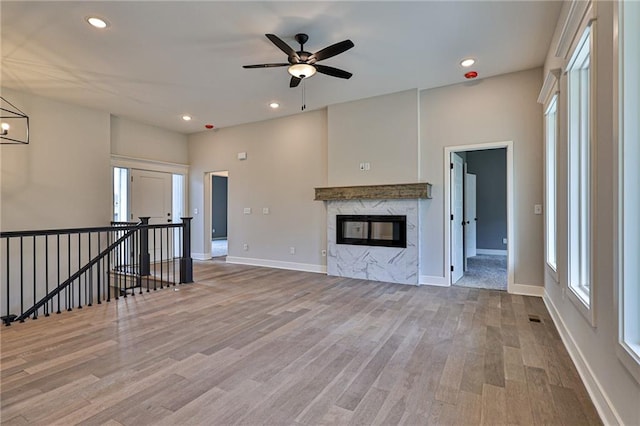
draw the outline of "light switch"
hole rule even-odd
[[[240,160],[246,160],[247,158],[247,152],[239,152],[237,155],[237,159]]]
[[[270,211],[268,207],[264,207],[262,210],[263,215],[267,215],[270,214]]]
[[[251,214],[251,208],[247,207],[245,207],[243,211],[244,214],[247,215]]]
[[[542,213],[542,206],[541,204],[538,204],[534,205],[534,214],[539,215],[543,214]]]

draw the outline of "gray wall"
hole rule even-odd
[[[227,211],[228,177],[218,176],[213,175],[212,178],[212,238],[227,238]]]
[[[533,206],[542,202],[543,141],[542,122],[542,110],[537,100],[542,81],[542,70],[538,68],[530,70],[487,78],[471,83],[465,83],[420,91],[420,153],[422,179],[433,184],[433,198],[426,202],[422,221],[429,226],[423,234],[424,248],[421,252],[421,273],[426,277],[424,282],[447,284],[445,234],[450,231],[445,216],[445,185],[444,152],[447,147],[457,151],[469,150],[469,145],[513,141],[513,239],[509,247],[513,255],[515,291],[537,292],[534,286],[541,287],[544,279],[541,266],[544,261],[543,230],[543,215],[534,215]]]
[[[204,215],[206,205],[211,206],[210,180],[205,178],[208,172],[228,169],[228,210],[229,261],[316,271],[321,272],[326,259],[321,253],[326,247],[326,209],[323,202],[314,200],[314,188],[327,185],[327,110],[323,109],[271,120],[224,128],[189,135],[190,191],[190,211],[193,215],[192,242],[194,259],[210,258],[210,230],[211,214]],[[247,152],[247,160],[237,160],[238,152]],[[251,208],[251,214],[244,214],[244,208]],[[268,214],[263,213],[264,208],[270,209]]]
[[[503,242],[503,238],[507,238],[507,209],[506,148],[488,150],[468,151],[466,157],[468,173],[476,174],[476,193],[477,241],[476,248],[481,249],[506,250],[507,246]]]

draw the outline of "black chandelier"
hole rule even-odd
[[[4,98],[0,96],[0,134],[1,144],[29,144],[29,118],[27,115]]]

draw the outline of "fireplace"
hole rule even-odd
[[[340,244],[391,247],[406,248],[406,215],[336,215],[336,243]]]

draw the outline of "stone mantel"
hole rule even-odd
[[[431,184],[425,182],[423,183],[393,184],[379,185],[346,186],[315,188],[315,200],[327,201],[338,200],[378,199],[382,200],[399,199],[431,199]]]

